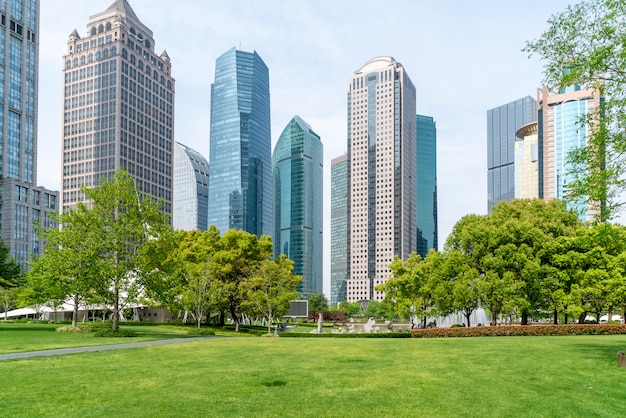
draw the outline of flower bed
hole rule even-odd
[[[572,335],[605,335],[626,334],[626,325],[616,324],[599,325],[597,324],[573,324],[569,325],[544,325],[522,326],[487,326],[463,328],[436,328],[412,330],[411,333],[413,338],[435,338],[458,337],[508,336],[549,336]]]

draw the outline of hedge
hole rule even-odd
[[[436,328],[412,330],[411,334],[413,338],[435,338],[458,337],[512,336],[551,336],[574,335],[609,335],[626,334],[626,325],[616,324],[601,325],[595,324],[572,324],[568,325],[543,325],[521,326],[488,326],[461,328]]]

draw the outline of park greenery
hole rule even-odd
[[[554,323],[576,320],[582,324],[589,312],[595,314],[598,319],[603,312],[623,314],[626,309],[626,228],[609,223],[583,224],[561,201],[523,200],[497,203],[490,215],[468,215],[459,220],[448,238],[442,252],[431,251],[423,260],[418,254],[413,254],[406,260],[397,259],[390,265],[394,277],[377,288],[386,293],[386,300],[406,315],[413,313],[425,328],[427,318],[462,312],[469,327],[471,313],[481,305],[491,313],[493,323],[499,322],[501,317],[519,318],[521,324],[526,326],[532,318],[538,319],[551,314]]]
[[[7,272],[2,283],[3,294],[18,294],[18,303],[25,306],[59,306],[69,299],[73,303],[72,328],[77,326],[79,306],[91,306],[109,310],[113,331],[118,330],[120,318],[125,310],[139,306],[168,307],[173,314],[190,315],[199,328],[202,320],[217,312],[222,323],[226,314],[232,319],[238,332],[243,315],[265,317],[270,331],[273,321],[286,313],[290,300],[298,296],[296,288],[302,277],[293,274],[293,262],[283,256],[272,260],[272,242],[269,236],[258,237],[243,231],[231,230],[222,234],[213,226],[207,231],[173,231],[161,203],[139,193],[128,173],[121,170],[111,179],[102,179],[98,187],[82,189],[87,201],[54,217],[60,227],[38,231],[46,242],[46,250],[41,256],[35,257],[20,286],[10,259],[2,266]],[[11,304],[7,302],[2,310],[7,311]]]

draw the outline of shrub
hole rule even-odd
[[[407,332],[397,332],[359,333],[325,333],[321,334],[313,333],[293,333],[287,332],[285,333],[280,333],[281,337],[300,338],[411,338],[411,333]]]
[[[190,328],[187,333],[190,335],[202,336],[215,335],[215,331],[211,329],[205,328]]]
[[[89,332],[94,331],[89,327],[80,325],[76,327],[68,326],[57,327],[55,330],[57,332]]]
[[[431,338],[464,337],[499,336],[548,336],[571,335],[607,335],[626,334],[626,325],[570,324],[572,325],[545,325],[523,326],[495,326],[481,327],[459,328],[437,328],[412,330],[411,334],[413,338]]]
[[[96,337],[115,337],[113,338],[122,337],[135,337],[138,335],[134,332],[129,330],[119,329],[115,330],[111,329],[100,329],[93,335]]]

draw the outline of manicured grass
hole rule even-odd
[[[0,361],[3,388],[0,392],[0,415],[15,417],[37,416],[92,417],[112,416],[153,417],[205,416],[224,417],[607,417],[626,416],[626,369],[616,366],[616,352],[626,348],[626,335],[610,336],[449,338],[445,339],[329,339],[265,338],[213,338],[177,344],[27,359]]]
[[[56,328],[68,325],[53,324],[4,323],[0,320],[0,354],[19,352],[44,350],[71,347],[118,344],[120,343],[158,340],[188,336],[186,330],[179,327],[167,326],[120,326],[124,329],[129,329],[135,332],[138,336],[131,339],[117,338],[95,338],[93,332],[85,333],[54,332]]]

